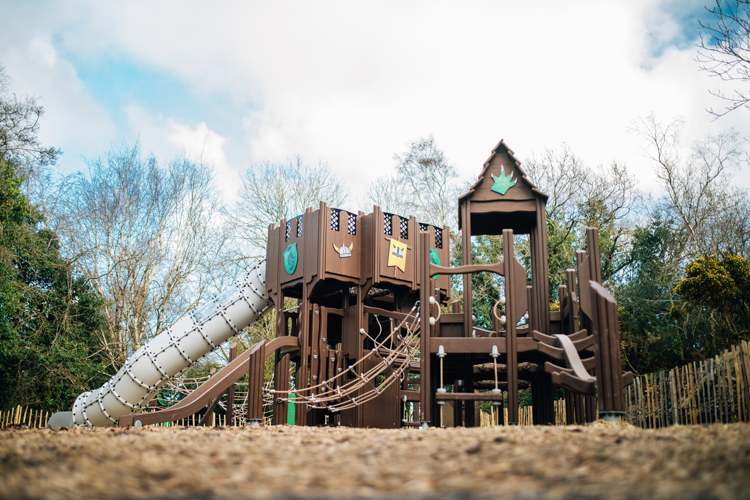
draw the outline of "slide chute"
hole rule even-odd
[[[85,392],[75,400],[72,412],[72,425],[83,426],[107,426],[116,425],[120,417],[146,407],[157,392],[169,379],[178,376],[201,359],[215,350],[224,342],[263,316],[273,303],[265,297],[265,283],[266,261],[261,260],[232,286],[211,300],[190,312],[137,350],[126,360],[125,364],[110,380],[97,390]],[[55,420],[66,420],[70,417]]]

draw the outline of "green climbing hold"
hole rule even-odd
[[[441,265],[439,258],[438,251],[435,249],[430,249],[430,263],[439,266]],[[437,274],[433,276],[432,275],[432,279],[437,279],[438,275]]]
[[[441,264],[439,258],[438,251],[435,249],[430,249],[430,262],[435,265],[440,266]]]
[[[293,403],[297,395],[291,394],[288,398],[290,402],[287,407],[287,425],[295,425],[296,415],[296,405]]]
[[[295,272],[297,265],[298,258],[297,247],[297,243],[292,243],[294,244],[290,244],[284,252],[284,263],[286,271],[291,275]]]
[[[512,187],[516,184],[516,180],[512,180],[512,172],[505,176],[504,169],[502,166],[501,169],[500,175],[496,177],[492,174],[490,175],[494,181],[494,185],[492,186],[491,190],[500,194],[503,195]]]

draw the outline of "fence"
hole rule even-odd
[[[665,371],[636,377],[634,383],[626,391],[626,420],[636,426],[644,428],[657,428],[677,424],[701,424],[717,422],[727,423],[750,420],[750,345],[745,340],[713,358]]]
[[[480,426],[483,427],[494,426],[498,419],[495,412],[501,410],[491,405],[489,413],[483,411],[479,412],[480,418]],[[528,426],[533,425],[533,406],[519,407],[519,426]],[[563,420],[565,416],[564,405],[561,410],[558,409],[558,403],[564,404],[564,400],[559,402],[555,402],[555,407],[556,415],[562,415]],[[508,408],[502,408],[503,414],[503,425],[507,425],[508,419]]]
[[[25,425],[29,427],[46,427],[47,421],[49,417],[49,412],[45,412],[40,410],[35,410],[32,408],[17,406],[18,407],[5,411],[0,411],[0,428],[7,427],[11,425]]]
[[[25,425],[30,428],[41,428],[46,427],[47,421],[50,415],[49,412],[42,411],[27,407],[18,407],[5,411],[0,411],[0,428]],[[178,426],[198,426],[202,415],[196,414],[178,421],[166,422],[163,424],[157,424],[165,427]],[[213,413],[211,417],[210,426],[226,426],[226,415]],[[234,421],[236,425],[245,425],[235,417]]]
[[[725,423],[750,421],[750,343],[743,341],[713,358],[672,369],[636,377],[634,383],[625,390],[625,421],[642,428],[659,428],[677,424],[692,425],[719,422]],[[565,425],[565,400],[555,401],[555,425]],[[532,425],[532,406],[520,408],[520,425]],[[481,413],[481,426],[491,426],[496,420],[493,414]]]

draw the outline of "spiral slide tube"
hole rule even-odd
[[[170,379],[181,374],[196,362],[215,350],[225,341],[264,315],[273,302],[265,298],[265,281],[266,263],[263,259],[227,290],[188,314],[140,348],[127,359],[124,366],[106,383],[99,389],[81,394],[75,401],[72,412],[72,420],[69,412],[62,412],[50,419],[50,426],[116,426],[120,417],[147,406],[158,390]]]

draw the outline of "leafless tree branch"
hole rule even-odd
[[[750,91],[744,89],[750,82],[750,0],[715,0],[715,5],[705,10],[712,16],[710,21],[699,20],[700,29],[699,54],[695,60],[700,63],[700,69],[712,76],[724,81],[734,81],[739,85],[732,93],[726,94],[720,90],[709,92],[726,102],[725,108],[719,112],[709,108],[709,113],[716,119],[742,107],[746,108],[750,107]]]

